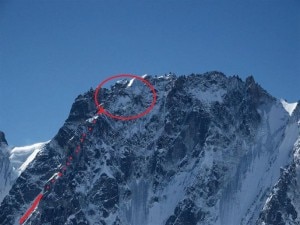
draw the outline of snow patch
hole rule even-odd
[[[127,86],[127,87],[131,87],[135,79],[136,78],[134,78],[130,80]]]
[[[297,102],[295,103],[289,103],[282,99],[280,100],[284,108],[289,114],[291,116],[293,112],[297,106],[298,103]]]
[[[11,165],[16,172],[18,177],[27,167],[34,159],[38,153],[44,146],[44,145],[48,143],[49,141],[46,142],[38,143],[28,146],[20,147],[16,147],[11,150],[9,160],[10,158]]]
[[[226,93],[226,91],[224,89],[214,90],[211,89],[203,91],[204,90],[196,89],[197,88],[188,90],[189,93],[197,99],[205,103],[218,102],[223,102],[223,97]]]

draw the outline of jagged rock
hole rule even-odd
[[[6,145],[7,147],[8,144],[6,140],[4,132],[0,131],[0,147],[2,145]]]

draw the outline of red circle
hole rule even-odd
[[[140,118],[143,116],[144,116],[150,112],[153,108],[156,102],[157,98],[157,97],[155,89],[152,84],[151,85],[148,81],[141,77],[135,75],[127,74],[121,74],[119,75],[111,76],[100,83],[95,90],[94,99],[98,112],[96,113],[100,114],[104,114],[114,119],[123,120],[131,120]],[[124,78],[122,77],[127,77],[134,78],[143,82],[148,86],[152,93],[153,98],[150,106],[144,111],[138,114],[130,116],[120,116],[114,115],[109,112],[106,110],[99,104],[98,99],[98,94],[103,85],[109,81],[118,78]]]

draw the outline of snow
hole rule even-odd
[[[28,146],[20,147],[15,147],[11,149],[7,148],[7,156],[3,157],[2,158],[0,154],[0,181],[1,179],[0,188],[0,203],[3,199],[8,193],[10,189],[15,181],[20,175],[34,159],[38,153],[48,141],[43,143],[39,143]]]
[[[298,103],[297,102],[295,103],[289,103],[282,99],[281,98],[281,102],[284,108],[289,114],[291,116],[293,112],[297,106]]]
[[[99,115],[96,115],[86,120],[86,122],[92,123],[93,121],[98,119]]]
[[[243,157],[238,166],[236,173],[223,193],[220,204],[220,219],[219,224],[225,225],[238,224],[254,224],[260,210],[265,200],[265,195],[268,191],[277,181],[280,175],[280,168],[288,165],[291,161],[291,154],[298,135],[298,126],[294,123],[288,123],[288,116],[280,104],[276,104],[267,109],[261,109],[260,113],[264,121],[261,126],[260,131],[257,135],[253,145],[243,147],[243,151],[247,152]]]
[[[14,171],[16,171],[18,176],[21,174],[34,159],[39,152],[44,146],[44,145],[48,143],[49,141],[46,142],[38,143],[28,146],[20,147],[16,147],[11,150],[9,160],[10,158],[11,166],[13,167]]]
[[[274,133],[284,126],[285,126],[285,121],[286,123],[287,117],[284,115],[286,114],[284,110],[281,105],[277,103],[278,104],[273,105],[268,113],[267,120],[269,124],[270,132],[273,133]]]
[[[130,80],[127,86],[127,87],[131,87],[135,79],[136,78],[134,78]]]
[[[153,193],[149,184],[149,181],[145,179],[137,180],[133,180],[129,185],[130,189],[132,192],[132,198],[127,204],[123,204],[120,206],[123,218],[126,218],[128,224],[135,225],[145,224],[146,225],[164,225],[169,216],[172,214],[175,208],[179,201],[183,198],[185,193],[185,189],[188,184],[188,180],[191,179],[191,173],[183,172],[176,175],[164,188],[157,191],[157,193]],[[153,198],[157,198],[157,201],[152,202]]]
[[[128,90],[130,87],[130,92],[129,94],[136,96],[141,95],[143,91],[145,91],[148,89],[145,89],[145,83],[140,80],[137,80],[134,78],[130,80],[127,86]]]
[[[218,102],[222,103],[221,102],[223,101],[223,97],[226,93],[227,92],[223,89],[214,90],[212,89],[204,90],[204,91],[200,89],[192,88],[194,89],[189,89],[188,92],[197,99],[205,103]]]
[[[152,174],[148,174],[147,162],[148,156],[152,156],[152,147],[144,148],[148,142],[156,145],[157,141],[164,133],[163,121],[169,120],[165,104],[169,92],[174,84],[171,76],[162,76],[163,81],[153,83],[158,91],[158,102],[149,116],[131,123],[113,122],[109,124],[116,135],[110,141],[109,137],[90,139],[91,145],[85,149],[87,153],[92,152],[95,148],[101,152],[101,158],[90,160],[85,175],[82,179],[71,180],[76,183],[76,195],[79,196],[80,208],[85,214],[90,224],[100,224],[99,220],[105,220],[106,224],[113,224],[117,216],[124,225],[164,225],[169,216],[174,215],[174,210],[180,201],[189,198],[194,201],[197,207],[206,213],[204,221],[197,224],[232,225],[253,225],[266,200],[267,195],[280,176],[280,168],[290,163],[293,146],[299,134],[299,130],[290,118],[296,106],[279,100],[275,102],[271,101],[266,105],[260,106],[257,110],[261,117],[260,126],[254,136],[249,137],[241,136],[235,129],[233,124],[229,124],[228,134],[219,126],[211,124],[201,156],[194,158],[185,157],[182,161],[187,160],[187,164],[180,168],[166,163],[165,169],[176,174],[159,181],[159,185],[154,189],[152,185]],[[90,215],[90,210],[99,211],[99,205],[95,205],[85,200],[97,181],[101,180],[101,175],[105,174],[109,177],[115,179],[115,175],[121,171],[118,162],[126,151],[134,152],[133,156],[142,161],[135,160],[132,168],[143,175],[137,178],[133,175],[119,185],[119,193],[120,201],[105,219],[100,214]],[[201,80],[193,86],[188,84],[184,90],[205,105],[215,102],[222,102],[224,97],[229,90],[220,85],[210,85],[207,80]],[[132,79],[126,82],[127,86],[124,95],[115,99],[111,107],[112,111],[119,109],[128,110],[132,108],[138,112],[140,106],[132,103],[133,97],[141,95],[151,98],[151,94],[146,95],[150,89],[139,80]],[[13,148],[11,155],[15,170],[21,173],[35,157],[43,146]],[[216,188],[217,193],[207,197],[206,184],[220,175],[225,178],[220,178],[220,187]],[[193,149],[193,141],[186,137],[185,142],[188,149]],[[67,224],[71,224],[71,220],[77,217],[78,210],[67,218]],[[162,156],[167,154],[167,148],[158,148],[158,153]],[[217,137],[230,137],[229,146],[221,140]],[[160,115],[156,125],[151,120],[151,115]],[[176,139],[180,137],[180,133],[174,132],[168,136]],[[123,199],[123,191],[131,190],[130,196]],[[91,123],[99,116],[95,115],[85,121]],[[207,207],[210,200],[216,200],[216,205]],[[182,111],[189,111],[194,109],[183,107]],[[102,201],[105,202],[117,196],[113,196]],[[145,132],[149,132],[148,136],[143,136]],[[143,169],[142,162],[146,162]],[[57,177],[56,172],[52,178]],[[125,83],[122,79],[119,83]],[[220,165],[219,169],[214,165]],[[189,187],[193,187],[193,193]],[[216,81],[220,76],[216,76]],[[129,144],[125,143],[129,140]]]
[[[175,176],[168,184],[165,188],[157,193],[155,193],[159,198],[159,202],[157,202],[153,203],[153,206],[149,208],[148,220],[146,224],[149,225],[164,225],[169,216],[173,213],[175,208],[180,200],[182,200],[185,194],[185,189],[188,185],[188,180],[192,179],[192,174],[187,172],[183,172],[181,173],[175,175]]]
[[[0,203],[9,191],[10,187],[11,187],[13,182],[13,178],[15,178],[15,175],[12,170],[11,166],[9,162],[9,158],[5,155],[2,154],[0,150],[0,153],[0,192]]]

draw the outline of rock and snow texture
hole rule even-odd
[[[20,175],[27,167],[31,161],[33,161],[38,152],[41,150],[46,143],[38,143],[30,146],[20,147],[15,147],[13,148],[9,147],[4,135],[4,133],[0,131],[0,189],[0,204],[3,199],[8,193],[15,181]]]
[[[281,169],[280,177],[268,195],[268,197],[261,212],[258,220],[257,225],[267,225],[271,224],[282,225],[291,225],[300,224],[300,137],[299,133],[300,127],[300,107],[299,103],[296,108],[292,111],[294,111],[290,124],[296,124],[299,128],[294,132],[299,135],[293,147],[292,156],[292,161],[290,165]]]
[[[9,148],[6,140],[5,137],[4,133],[0,131],[0,203],[7,194],[13,182],[12,179],[15,176],[12,169],[11,164],[10,166],[9,156],[8,151],[9,153]]]
[[[3,201],[0,207],[0,224],[10,225],[16,224],[31,202],[42,189],[46,181],[65,163],[68,156],[73,155],[77,144],[81,147],[80,155],[75,156],[71,167],[44,197],[37,209],[25,224],[36,225],[78,224],[105,225],[259,225],[283,224],[287,221],[294,225],[299,223],[299,150],[299,106],[288,112],[281,101],[272,97],[250,77],[243,81],[238,76],[228,77],[218,72],[211,72],[200,75],[176,76],[172,74],[159,77],[143,76],[155,87],[158,96],[157,103],[150,114],[140,119],[132,121],[118,121],[99,114],[96,124],[92,124],[91,120],[97,112],[93,102],[93,89],[77,98],[65,123],[56,136],[41,150],[16,181],[9,194]],[[131,115],[141,112],[151,104],[151,91],[137,79],[119,81],[110,89],[101,89],[99,97],[105,109],[116,115]],[[79,143],[80,136],[89,126],[93,126],[93,132],[89,133],[84,144]]]
[[[15,147],[10,150],[10,154],[9,158],[11,163],[11,165],[16,172],[18,176],[21,174],[34,159],[39,152],[44,146],[44,145],[49,142],[41,142],[43,143],[38,143],[28,146],[19,147]]]

